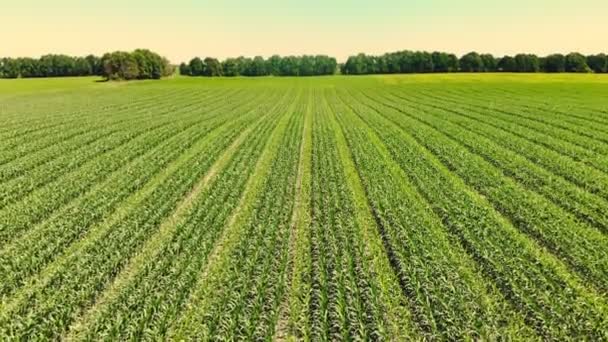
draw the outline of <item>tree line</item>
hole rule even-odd
[[[459,58],[453,54],[442,52],[406,51],[388,53],[378,56],[360,54],[349,57],[345,64],[340,65],[341,74],[354,75],[373,74],[414,73],[457,72],[540,72],[554,73],[561,72],[586,73],[592,72],[599,73],[608,73],[608,55],[602,54],[585,56],[575,52],[566,55],[560,54],[553,54],[543,57],[532,54],[519,54],[511,56],[496,57],[490,54],[480,54],[476,52],[467,53]]]
[[[386,53],[380,56],[361,54],[350,56],[344,64],[338,64],[335,58],[323,55],[281,56],[275,55],[267,59],[260,56],[249,58],[244,57],[228,58],[222,61],[211,57],[203,58],[195,57],[188,63],[182,63],[179,67],[181,75],[214,77],[225,76],[304,76],[331,75],[339,72],[346,75],[414,73],[461,72],[541,72],[554,73],[565,72],[588,73],[608,73],[608,55],[602,54],[585,56],[575,52],[567,54],[553,54],[542,57],[532,54],[518,54],[514,56],[495,57],[491,54],[467,53],[459,58],[454,54],[442,52],[404,51]],[[146,49],[138,49],[131,52],[118,51],[105,54],[101,57],[90,55],[83,57],[76,57],[58,54],[51,54],[36,58],[0,58],[0,78],[62,77],[67,76],[101,76],[109,80],[159,79],[173,74],[175,69],[165,57]]]
[[[149,50],[143,49],[138,49],[131,52],[118,51],[105,54],[101,57],[90,55],[83,57],[76,57],[65,55],[45,55],[39,58],[0,58],[0,78],[26,78],[49,77],[88,76],[101,76],[109,80],[157,79],[174,74],[174,68],[167,59]]]
[[[54,55],[50,54],[37,58],[31,58],[27,57],[19,58],[4,58],[0,59],[0,78],[17,78],[52,77],[75,76],[84,76],[101,75],[101,60],[98,56],[91,55],[84,57],[75,57],[64,55]]]
[[[252,58],[243,57],[233,58],[228,58],[220,62],[218,59],[209,57],[202,59],[198,57],[193,58],[189,63],[182,63],[179,68],[182,75],[215,77],[224,76],[228,77],[241,76],[307,76],[330,75],[335,74],[338,66],[338,64],[335,58],[323,55],[311,56],[307,55],[301,56],[291,56],[283,57],[275,55],[267,59],[260,56]]]

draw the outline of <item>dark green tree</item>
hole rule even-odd
[[[497,71],[508,72],[515,72],[517,68],[517,66],[515,60],[512,56],[503,56],[499,61],[497,67]]]
[[[481,54],[480,57],[482,61],[483,65],[483,71],[488,72],[496,72],[498,63],[497,59],[491,54]]]
[[[545,58],[545,61],[543,71],[551,73],[560,73],[565,72],[565,56],[561,54],[551,54]]]
[[[281,57],[278,55],[272,55],[266,62],[266,68],[269,74],[274,76],[278,76],[280,75],[280,71]]]
[[[179,67],[179,71],[180,75],[188,76],[192,76],[191,73],[190,69],[188,64],[182,62]]]
[[[587,73],[592,71],[587,64],[587,61],[586,57],[579,53],[574,52],[567,55],[565,59],[565,66],[566,72],[579,73]]]
[[[216,58],[208,57],[204,59],[205,70],[205,74],[206,76],[215,77],[222,76],[222,68],[220,63]]]
[[[483,61],[480,55],[476,52],[471,52],[466,54],[460,58],[460,70],[464,72],[480,72],[484,70],[484,66]]]
[[[538,57],[533,54],[518,54],[514,57],[515,67],[515,72],[534,73],[540,71],[540,61]]]
[[[189,63],[190,76],[204,76],[206,73],[206,68],[204,63],[202,59],[198,57],[194,57]]]
[[[239,65],[237,59],[233,58],[228,58],[222,62],[222,67],[223,75],[228,77],[232,77],[239,76]]]
[[[602,53],[600,54],[587,56],[587,63],[590,69],[594,71],[596,73],[607,73],[608,71],[608,56]]]

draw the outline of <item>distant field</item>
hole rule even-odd
[[[71,340],[181,339],[186,340],[455,340],[608,340],[608,77],[597,75],[455,75],[232,79],[176,78],[160,81],[99,83],[95,78],[0,80],[0,340],[66,339]]]

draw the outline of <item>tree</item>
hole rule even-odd
[[[237,59],[233,58],[229,58],[222,62],[222,65],[223,75],[229,77],[239,76],[239,65]]]
[[[146,49],[138,49],[130,53],[137,63],[138,72],[137,79],[159,79],[167,74],[166,69],[168,69],[169,65],[168,61],[164,60],[161,56]]]
[[[281,57],[277,55],[272,55],[266,62],[266,69],[269,74],[274,76],[278,76],[280,75],[280,71]]]
[[[593,55],[587,56],[587,63],[590,69],[594,71],[596,73],[607,73],[608,71],[608,56],[602,53],[602,54]]]
[[[401,72],[400,59],[397,53],[387,53],[382,56],[382,58],[387,61],[386,62],[388,73],[397,73]]]
[[[302,56],[298,64],[298,75],[301,76],[309,76],[313,75],[314,71],[314,61],[313,57],[309,56]]]
[[[540,71],[540,63],[539,59],[536,55],[530,54],[518,54],[514,57],[515,67],[515,72],[519,72],[534,73]]]
[[[412,54],[412,65],[411,69],[417,73],[430,73],[434,71],[434,66],[431,53],[425,52],[417,51]]]
[[[359,55],[349,57],[344,67],[346,74],[352,74],[357,75],[368,74],[373,72],[373,63],[371,58],[362,53],[358,54]]]
[[[587,73],[592,71],[587,64],[587,61],[584,55],[574,52],[567,55],[565,59],[565,68],[567,72],[580,73]]]
[[[479,72],[484,70],[484,66],[483,61],[481,57],[477,52],[471,52],[461,57],[460,62],[460,70],[466,72]]]
[[[148,50],[138,49],[131,53],[127,52],[119,51],[107,53],[101,58],[102,72],[102,76],[109,80],[116,80],[120,79],[124,80],[145,79],[158,79],[164,76],[168,76],[174,72],[174,68],[170,64],[168,60]]]
[[[299,60],[297,57],[293,56],[290,56],[282,58],[280,65],[280,76],[298,76],[299,74]]]
[[[517,68],[517,66],[514,58],[510,56],[505,56],[500,59],[498,63],[497,68],[498,71],[507,72],[515,72]]]
[[[213,77],[222,76],[222,70],[220,62],[216,59],[215,58],[207,57],[204,61],[205,69],[205,73],[203,73],[207,76]]]
[[[267,72],[266,67],[266,63],[263,57],[259,56],[256,56],[252,61],[252,72],[253,76],[264,76],[268,75]]]
[[[102,74],[102,70],[101,59],[98,57],[93,55],[89,55],[85,57],[86,60],[89,65],[91,71],[90,75],[100,75]]]
[[[497,71],[497,66],[498,62],[496,58],[493,55],[489,54],[481,54],[480,57],[482,61],[483,67],[483,71],[488,72],[493,72]]]
[[[179,71],[180,75],[183,75],[192,76],[190,68],[188,64],[182,62],[179,67]]]
[[[335,58],[323,55],[318,55],[314,57],[314,75],[331,75],[335,74],[337,67],[337,62]]]
[[[561,54],[551,54],[545,58],[545,61],[543,71],[551,73],[558,73],[565,72],[565,56]]]
[[[147,50],[140,49],[131,53],[118,51],[104,54],[103,59],[93,55],[82,57],[76,57],[59,54],[50,54],[44,55],[39,58],[31,58],[3,59],[0,66],[0,77],[7,78],[53,77],[103,75],[108,79],[133,79],[158,78],[172,74],[174,69],[166,58]]]
[[[73,76],[82,76],[93,75],[93,71],[91,66],[85,57],[76,57],[74,60],[74,69]]]
[[[18,78],[20,75],[20,67],[19,60],[11,58],[4,58],[1,63],[1,74],[3,78]]]
[[[449,56],[447,53],[439,52],[433,52],[431,55],[432,60],[435,72],[441,72],[445,73],[450,71],[450,65]]]
[[[39,68],[39,64],[38,60],[31,58],[18,58],[19,72],[19,76],[25,78],[37,77],[41,77]]]
[[[162,77],[166,77],[174,75],[176,71],[176,66],[170,63],[170,61],[165,57],[161,57],[161,71],[162,69],[161,75]]]
[[[195,76],[201,76],[205,75],[206,71],[205,65],[203,61],[198,57],[194,57],[189,63],[189,68],[190,74],[188,75]]]

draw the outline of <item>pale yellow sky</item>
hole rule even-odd
[[[582,0],[575,3],[563,0],[513,1],[500,5],[474,0],[456,2],[444,0],[413,1],[377,0],[336,0],[329,5],[320,0],[309,0],[305,5],[295,0],[273,1],[215,0],[133,1],[107,0],[103,1],[67,0],[45,1],[25,0],[0,0],[0,31],[3,37],[0,43],[0,56],[37,56],[47,53],[65,53],[74,55],[97,54],[112,50],[130,50],[140,47],[150,48],[179,63],[195,56],[214,56],[219,57],[282,54],[328,54],[343,60],[349,55],[359,52],[376,53],[405,49],[419,50],[440,50],[462,54],[472,50],[500,55],[527,52],[542,54],[575,51],[586,53],[608,52],[608,1]]]

